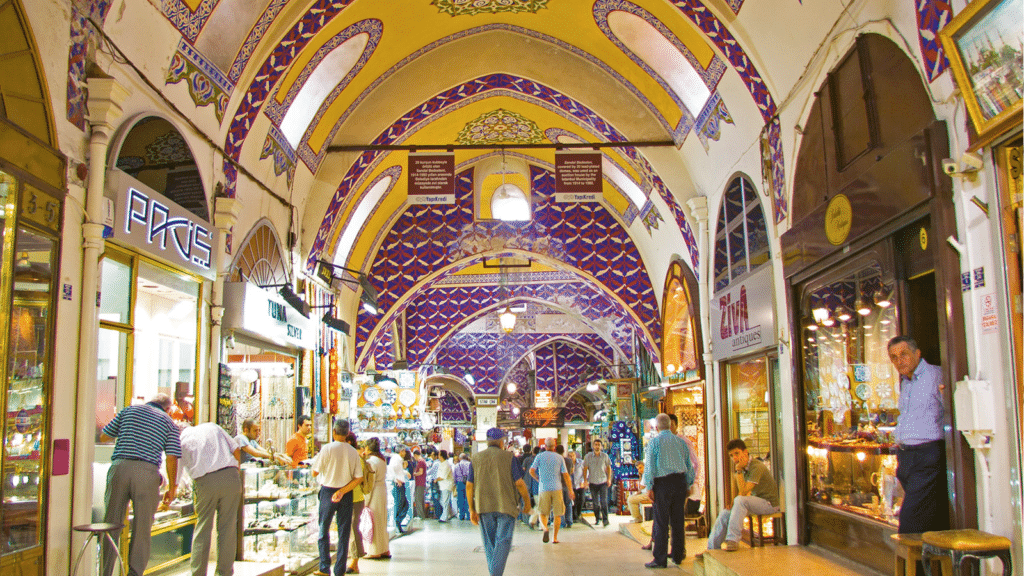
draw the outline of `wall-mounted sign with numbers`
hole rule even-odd
[[[20,197],[19,216],[21,222],[30,222],[41,229],[59,235],[61,224],[61,199],[26,182],[22,189]]]

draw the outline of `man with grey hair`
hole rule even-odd
[[[519,513],[516,491],[523,500],[525,513],[531,513],[531,504],[521,468],[511,452],[504,450],[505,432],[498,428],[491,428],[486,432],[488,448],[473,456],[466,488],[471,521],[480,527],[490,576],[502,576],[511,547],[516,517]]]
[[[667,414],[661,413],[656,418],[657,433],[648,444],[644,462],[644,473],[642,483],[648,489],[647,496],[654,502],[653,547],[653,560],[644,565],[648,568],[667,568],[669,530],[671,526],[672,554],[673,563],[680,564],[685,557],[685,506],[689,486],[694,473],[687,444],[671,431],[671,420]]]
[[[334,576],[341,576],[346,573],[348,546],[351,532],[353,499],[352,490],[362,481],[363,471],[362,461],[356,449],[346,441],[351,427],[347,419],[339,419],[333,424],[333,441],[323,446],[310,465],[314,477],[319,477],[321,485],[319,493],[319,569],[315,574],[325,576],[330,574],[330,527],[333,518],[337,526],[338,540]]]
[[[104,522],[120,525],[124,520],[130,500],[134,512],[131,524],[131,537],[128,558],[130,576],[142,576],[147,567],[150,556],[151,529],[160,499],[159,491],[162,481],[159,469],[164,453],[168,486],[163,498],[164,503],[170,503],[176,495],[178,459],[181,455],[180,431],[167,413],[172,404],[167,394],[156,394],[148,403],[125,407],[101,430],[100,441],[104,443],[116,442],[107,476],[105,496],[106,506]],[[105,543],[102,552],[101,576],[109,576],[119,559],[110,543]],[[120,538],[120,530],[112,534],[115,541]]]

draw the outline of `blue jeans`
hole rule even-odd
[[[591,494],[595,518],[595,522],[608,522],[608,483],[597,484],[589,483]]]
[[[511,547],[515,523],[515,517],[498,512],[481,513],[479,522],[490,576],[502,576]]]
[[[346,573],[348,546],[351,530],[353,498],[351,491],[345,494],[340,501],[336,503],[332,501],[332,496],[338,489],[324,486],[319,491],[319,517],[320,529],[318,543],[319,557],[319,571],[330,574],[330,528],[332,519],[336,522],[338,534],[338,544],[334,572],[334,576],[342,576]]]
[[[779,511],[778,507],[773,506],[766,500],[752,495],[750,496],[739,496],[735,498],[731,508],[723,510],[719,515],[708,539],[708,549],[720,549],[725,540],[739,542],[742,532],[744,519],[751,514],[769,514]]]
[[[399,533],[403,531],[402,525],[405,519],[408,508],[408,501],[406,497],[406,491],[405,484],[401,485],[394,483],[392,488],[392,492],[394,511],[394,518],[396,529]]]
[[[457,495],[458,515],[458,520],[470,520],[468,502],[466,491],[466,481],[456,482]]]

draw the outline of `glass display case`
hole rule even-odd
[[[887,341],[898,334],[898,307],[894,294],[894,281],[877,259],[868,257],[805,288],[802,298],[803,374],[808,487],[808,502],[835,508],[896,527],[902,494],[895,476],[896,460],[893,434],[898,418],[898,374],[888,359]]]
[[[258,467],[243,465],[244,507],[243,527],[244,560],[248,561],[281,563],[289,573],[305,573],[315,569],[318,562],[317,540],[318,536],[318,507],[317,494],[319,487],[308,468]]]

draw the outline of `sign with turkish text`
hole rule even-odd
[[[602,168],[603,156],[601,152],[556,152],[555,158],[556,196],[556,202],[594,202],[599,201],[603,192],[603,172]]]
[[[535,399],[534,404],[536,407],[543,408],[552,406],[553,402],[552,391],[548,390],[535,390]]]
[[[271,342],[283,347],[309,349],[313,348],[315,341],[313,321],[305,317],[289,304],[275,291],[268,291],[248,282],[226,282],[224,286],[224,303],[231,303],[226,305],[222,322],[224,331],[233,330],[258,339]]]
[[[454,153],[409,153],[408,158],[408,199],[411,204],[455,204],[455,166]]]
[[[216,229],[211,223],[190,212],[131,176],[117,169],[107,170],[105,196],[114,202],[114,220],[112,235],[114,240],[133,247],[145,254],[161,260],[173,266],[210,279],[215,277],[212,257],[215,252],[219,236]]]
[[[776,345],[776,333],[775,314],[772,285],[773,276],[771,265],[764,265],[760,269],[718,293],[711,300],[711,326],[713,359],[718,360],[767,348]]]
[[[564,424],[564,408],[551,407],[545,408],[527,408],[522,410],[520,416],[520,425],[527,428],[562,427]]]

